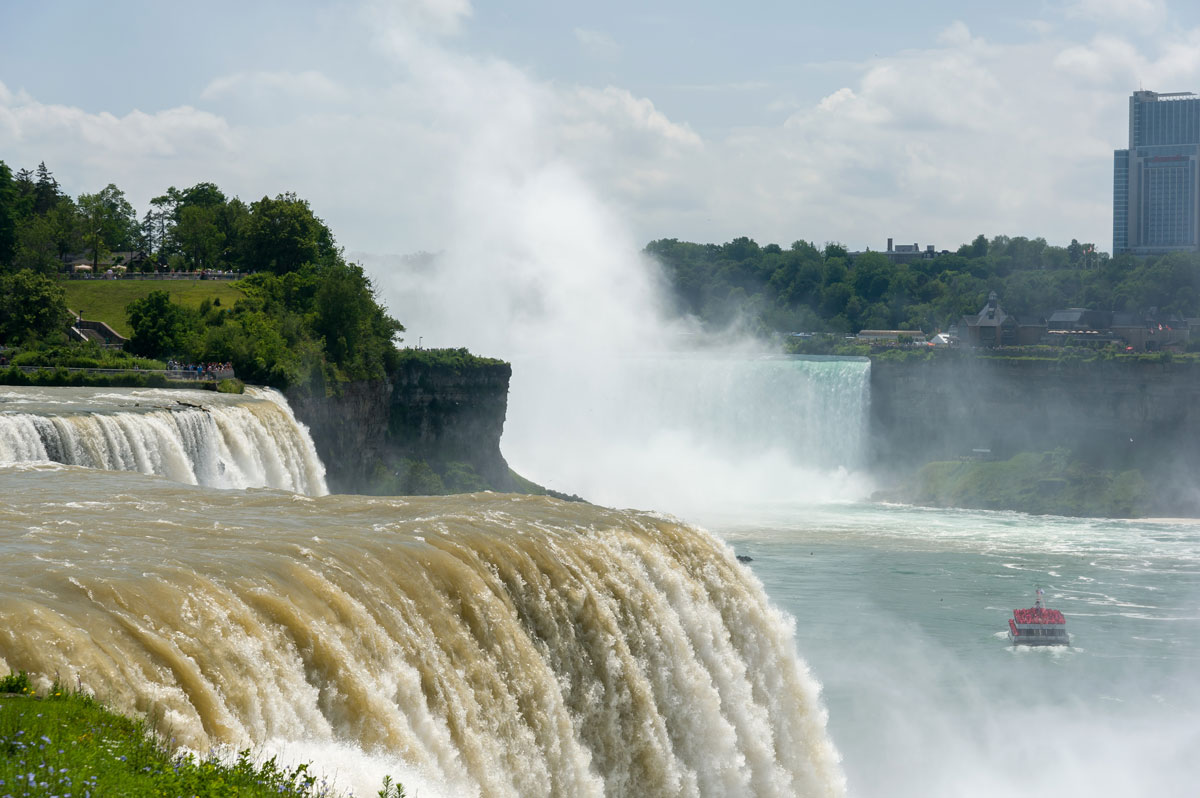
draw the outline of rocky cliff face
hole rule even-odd
[[[877,469],[895,474],[910,472],[929,461],[976,457],[987,459],[1007,458],[1020,451],[1043,452],[1066,448],[1084,461],[1105,468],[1138,468],[1173,481],[1200,466],[1200,457],[1193,443],[1200,428],[1200,370],[1190,362],[1153,362],[1128,359],[1082,362],[964,357],[915,362],[873,362],[871,378],[871,434]]]
[[[499,445],[506,413],[511,367],[501,362],[459,367],[406,361],[386,380],[356,382],[343,385],[339,395],[329,396],[291,389],[286,395],[299,420],[309,426],[316,448],[327,468],[327,480],[333,492],[382,493],[437,492],[438,485],[450,489],[477,489],[512,490],[512,479]]]

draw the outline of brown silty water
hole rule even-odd
[[[50,464],[0,466],[0,666],[82,687],[124,713],[150,715],[161,734],[195,750],[224,745],[270,751],[295,745],[325,768],[391,769],[423,795],[547,796],[841,795],[845,788],[815,683],[797,654],[789,620],[769,605],[760,584],[715,537],[669,518],[536,497],[484,494],[431,498],[307,497],[276,490],[215,490],[150,476]],[[372,780],[349,775],[351,786],[369,792]]]

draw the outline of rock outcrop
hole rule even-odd
[[[406,359],[385,379],[341,384],[336,392],[289,390],[286,395],[298,419],[308,426],[326,469],[331,491],[347,493],[435,493],[444,490],[513,490],[512,478],[499,446],[505,418],[511,366],[498,361],[475,359],[466,365]]]

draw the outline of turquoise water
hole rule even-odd
[[[1200,521],[1129,522],[850,504],[820,507],[741,508],[707,524],[744,555],[774,601],[796,617],[798,648],[824,686],[831,734],[842,755],[852,796],[973,796],[1041,794],[1104,796],[1195,795],[1195,750],[1200,737]],[[1032,605],[1035,586],[1045,587],[1048,605],[1066,613],[1072,648],[1014,649],[1003,636],[1011,609]]]

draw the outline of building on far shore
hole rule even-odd
[[[1200,250],[1200,97],[1188,92],[1168,93],[1137,91],[1129,99],[1129,149],[1114,150],[1113,215],[1113,256],[1123,253],[1147,255]]]
[[[937,250],[933,244],[927,244],[923,249],[918,243],[908,244],[895,244],[893,238],[888,238],[886,250],[880,253],[893,263],[908,263],[921,260],[930,260],[940,255],[949,254],[948,250]],[[848,252],[851,258],[866,253],[863,251]]]
[[[1055,310],[1046,317],[1021,320],[1003,310],[994,290],[979,314],[962,317],[952,330],[962,345],[979,348],[1044,345],[1056,346],[1095,347],[1115,346],[1127,351],[1148,352],[1167,350],[1182,350],[1187,344],[1192,329],[1200,335],[1200,319],[1195,323],[1177,316],[1160,314],[1155,307],[1143,314],[1076,308]]]
[[[1016,316],[1009,314],[1000,306],[997,294],[993,290],[989,295],[985,306],[975,316],[963,316],[958,325],[960,340],[968,346],[988,348],[1006,346],[1035,345],[1040,343],[1047,327],[1041,320],[1021,322]]]
[[[927,344],[927,337],[923,331],[919,330],[869,330],[865,329],[859,331],[855,338],[859,342],[880,345]]]

